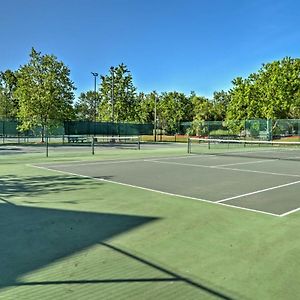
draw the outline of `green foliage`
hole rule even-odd
[[[196,94],[192,94],[191,97],[190,97],[193,109],[193,119],[196,120],[200,121],[203,120],[210,120],[212,115],[211,113],[212,113],[213,104],[207,98],[195,95]]]
[[[100,92],[100,96],[102,100],[99,109],[99,114],[100,120],[105,121],[109,121],[118,122],[122,121],[131,122],[136,119],[136,89],[133,84],[132,76],[124,64],[120,64],[119,66],[110,68],[110,73],[105,76],[101,76]]]
[[[7,118],[12,118],[16,116],[18,109],[18,102],[16,98],[14,97],[14,93],[16,89],[17,83],[17,74],[11,70],[7,70],[3,72],[0,72],[0,116]]]
[[[18,70],[18,81],[15,95],[19,101],[19,105],[18,116],[21,121],[20,129],[25,130],[29,129],[35,126],[49,127],[54,126],[63,121],[72,117],[73,111],[72,103],[74,98],[73,92],[75,88],[73,83],[70,79],[70,70],[65,66],[63,62],[59,62],[55,56],[51,55],[43,55],[32,48],[30,55],[30,61]]]
[[[137,121],[140,123],[154,123],[155,117],[155,103],[158,99],[158,95],[155,91],[149,94],[139,93],[137,96],[137,109],[136,107],[137,113]]]
[[[98,109],[101,102],[101,97],[99,93],[97,92],[92,91],[88,91],[85,93],[81,93],[79,97],[77,102],[75,104],[75,110],[76,118],[79,120],[93,121],[99,119],[98,113]]]
[[[257,138],[259,136],[260,130],[260,122],[258,121],[254,121],[256,122],[252,122],[250,128],[249,127],[250,136],[254,138]]]
[[[187,105],[189,105],[189,101],[183,93],[173,92],[167,93],[162,93],[159,98],[157,104],[157,112],[158,126],[165,131],[169,133],[174,133],[178,130],[180,122],[185,120],[187,113]]]
[[[245,121],[243,120],[226,120],[226,126],[228,129],[230,133],[230,134],[234,135],[245,136],[246,132],[245,131]]]
[[[287,57],[280,61],[275,61],[264,65],[257,73],[251,74],[247,79],[237,78],[233,80],[234,88],[230,91],[231,97],[227,112],[227,119],[234,120],[262,118],[265,119],[273,119],[294,118],[299,117],[300,109],[299,110],[300,98],[300,59],[294,59]]]
[[[217,120],[220,121],[225,120],[227,108],[231,100],[230,94],[229,93],[222,90],[219,92],[214,92],[213,97],[213,120]]]
[[[202,121],[211,120],[220,121],[225,119],[226,111],[228,105],[230,101],[230,94],[224,91],[219,92],[214,92],[212,101],[205,97],[199,96],[192,92],[190,97],[191,109],[193,111],[192,115],[192,119]]]
[[[191,126],[188,129],[186,133],[189,135],[194,136],[207,136],[209,132],[207,126],[205,126],[205,121],[201,121],[196,119],[195,120],[191,122]]]

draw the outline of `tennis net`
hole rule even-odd
[[[271,159],[296,160],[300,160],[300,142],[269,141],[245,140],[222,139],[218,139],[198,138],[190,137],[188,140],[188,153],[193,154],[198,154],[231,156],[248,157],[252,158]]]
[[[92,147],[105,147],[116,148],[120,149],[124,148],[128,149],[131,148],[140,150],[140,137],[138,136],[95,136],[92,141]]]

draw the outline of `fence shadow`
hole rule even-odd
[[[26,273],[31,272],[47,265],[55,261],[69,256],[88,247],[105,241],[117,235],[154,221],[158,219],[149,217],[100,213],[70,211],[54,209],[23,206],[18,206],[8,203],[0,204],[0,218],[1,222],[0,239],[1,243],[0,252],[0,289],[10,286],[15,286],[19,284],[17,278]]]
[[[164,267],[131,253],[128,251],[115,246],[109,243],[103,241],[98,244],[116,253],[132,260],[148,268],[159,272],[161,274],[154,277],[139,277],[137,276],[133,277],[111,278],[80,280],[57,280],[41,281],[19,282],[15,282],[13,286],[44,286],[79,285],[91,284],[95,285],[112,284],[117,284],[148,283],[183,283],[192,288],[199,290],[199,295],[208,295],[217,299],[228,300],[234,300],[234,298],[218,290],[179,274]],[[172,289],[168,288],[164,293],[165,294],[174,296],[174,292]],[[185,295],[188,296],[187,290],[184,291]],[[178,289],[175,293],[178,297]]]
[[[219,299],[233,299],[225,294],[205,285],[180,275],[161,266],[108,243],[107,241],[115,236],[152,222],[157,221],[158,218],[134,215],[114,214],[61,210],[57,209],[15,205],[0,197],[0,222],[1,226],[0,235],[1,246],[0,251],[0,290],[8,287],[19,286],[81,284],[129,283],[146,282],[180,282]],[[22,282],[18,280],[21,276],[46,266],[60,259],[65,258],[94,245],[100,245],[155,270],[162,273],[163,277],[151,278],[110,278],[82,280],[66,280],[34,282]],[[8,196],[24,195],[32,196],[79,189],[92,183],[88,179],[72,176],[60,175],[39,177],[24,177],[20,180],[11,174],[0,178],[0,194]]]

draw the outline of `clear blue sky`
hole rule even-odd
[[[231,87],[231,80],[239,76],[246,77],[252,72],[256,72],[262,64],[288,56],[295,58],[300,55],[300,1],[295,0],[82,0],[0,0],[1,13],[0,22],[0,70],[10,69],[15,70],[21,65],[28,62],[31,46],[45,54],[54,54],[71,69],[71,77],[77,88],[77,94],[93,88],[93,78],[90,71],[107,74],[109,67],[124,63],[131,72],[138,91],[149,92],[155,90],[159,92],[176,90],[188,94],[193,91],[200,95],[210,97],[214,92],[222,89],[227,90]]]

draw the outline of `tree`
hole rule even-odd
[[[246,79],[239,77],[232,81],[234,88],[230,92],[231,101],[228,106],[227,111],[226,118],[229,120],[242,120],[249,119],[262,118],[262,103],[261,98],[258,93],[257,86],[255,83],[255,75],[253,74]]]
[[[222,90],[219,92],[214,92],[213,97],[213,101],[212,99],[213,104],[213,108],[214,120],[221,121],[225,120],[227,108],[230,102],[230,95],[229,93]]]
[[[149,94],[139,93],[136,98],[136,104],[137,116],[136,121],[140,123],[154,123],[155,117],[155,103],[158,99],[158,95],[154,90],[153,92]]]
[[[186,114],[187,114],[186,109],[186,104],[188,103],[188,99],[186,97],[183,93],[175,92],[170,92],[166,93],[162,93],[158,100],[157,105],[157,116],[159,123],[160,127],[164,130],[168,131],[170,133],[174,133],[178,131],[179,127],[181,121],[185,120]]]
[[[123,122],[125,121],[130,122],[135,121],[137,117],[135,107],[136,109],[136,88],[134,87],[132,77],[126,65],[122,64],[116,67],[111,67],[109,74],[105,76],[101,76],[100,95],[102,100],[99,107],[99,111],[100,119],[106,121],[119,122]]]
[[[16,98],[14,97],[14,93],[16,89],[17,83],[17,77],[16,72],[14,72],[10,70],[7,70],[3,72],[0,72],[0,116],[2,116],[6,118],[12,118],[16,117],[18,110],[18,102]]]
[[[192,94],[191,96],[191,100],[193,109],[193,120],[200,121],[212,120],[213,118],[213,105],[211,101],[205,97],[201,96],[197,96],[196,94]]]
[[[92,91],[88,91],[85,93],[81,93],[79,97],[77,102],[75,104],[75,110],[76,118],[80,120],[94,121],[98,119],[99,119],[98,112],[98,108],[101,102],[100,94],[97,92]]]
[[[195,135],[199,136],[208,134],[207,129],[205,125],[205,121],[207,121],[216,120],[218,116],[216,110],[216,106],[217,102],[211,101],[207,98],[202,96],[197,96],[193,91],[190,96],[190,100],[192,105],[192,122],[190,127],[187,132],[187,133],[191,135]]]
[[[20,130],[26,130],[38,126],[42,126],[42,141],[44,141],[44,129],[55,126],[65,120],[71,118],[73,111],[72,103],[74,98],[74,84],[69,77],[71,71],[53,55],[43,55],[32,48],[29,62],[23,66],[18,70],[18,83],[15,94],[19,101],[19,109],[18,116],[21,121]]]
[[[259,72],[259,77],[256,84],[258,85],[260,94],[264,102],[263,109],[263,114],[265,118],[272,119],[276,118],[281,119],[290,117],[294,117],[293,114],[294,108],[299,104],[300,78],[300,59],[294,59],[287,57],[280,61],[276,61],[263,65],[263,68]]]
[[[261,69],[256,73],[250,74],[247,79],[237,78],[232,81],[234,86],[230,93],[231,100],[228,106],[227,117],[228,120],[236,120],[260,118],[269,119],[276,119],[293,118],[299,116],[300,90],[300,59],[294,59],[287,57],[280,61],[276,61],[263,65]]]

